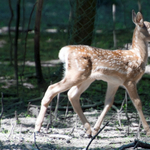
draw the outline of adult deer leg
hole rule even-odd
[[[96,134],[100,128],[100,127],[105,116],[107,112],[108,112],[112,105],[114,101],[114,97],[118,88],[118,85],[113,84],[109,83],[108,83],[106,95],[104,108],[96,123],[94,127],[94,130],[92,132],[92,136],[96,135]]]
[[[49,86],[43,98],[41,103],[41,107],[40,112],[37,119],[35,127],[35,131],[40,131],[41,126],[44,119],[45,114],[48,106],[52,100],[57,94],[65,91],[69,89],[73,86],[80,83],[82,81],[78,80],[73,80],[69,78],[64,78],[64,79],[57,83]]]
[[[144,128],[144,129],[147,133],[147,135],[150,135],[150,132],[149,125],[148,125],[146,120],[143,114],[142,108],[142,104],[138,94],[137,92],[136,83],[129,81],[131,82],[127,82],[127,83],[123,85],[125,86],[132,101],[137,111],[142,122],[142,124]]]
[[[79,99],[81,94],[85,91],[94,80],[88,79],[90,80],[87,80],[83,82],[79,85],[75,86],[70,89],[68,93],[68,97],[73,107],[75,112],[77,113],[83,124],[86,130],[86,133],[89,137],[91,134],[91,129],[90,125],[85,116],[83,113],[80,103]]]

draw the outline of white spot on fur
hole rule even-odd
[[[77,59],[75,59],[75,62],[78,69],[78,71],[85,71],[85,69],[83,69],[80,67]]]

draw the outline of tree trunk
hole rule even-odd
[[[13,8],[12,10],[11,0],[8,0],[9,4],[10,11],[11,13],[11,17],[9,21],[8,28],[9,39],[10,45],[10,63],[12,66],[13,62],[12,63],[13,60],[13,44],[12,40],[11,29],[10,30],[11,26],[11,23],[13,19],[14,15]]]
[[[37,8],[36,12],[35,25],[35,29],[34,44],[34,50],[35,64],[36,70],[37,80],[39,85],[43,83],[44,83],[44,79],[42,73],[40,58],[40,29],[41,17],[43,2],[43,0],[37,0]]]
[[[114,48],[118,47],[117,46],[116,33],[115,27],[116,13],[116,5],[114,4],[112,5],[112,9],[113,23],[113,38],[114,44]]]
[[[17,94],[18,92],[18,44],[19,30],[20,15],[20,0],[18,0],[17,3],[17,14],[16,25],[15,34],[14,49],[14,63],[15,75],[17,90]]]
[[[70,44],[80,44],[91,45],[92,41],[93,32],[94,28],[94,24],[96,11],[96,0],[76,0],[76,3],[74,23],[72,34],[72,36],[70,40]]]

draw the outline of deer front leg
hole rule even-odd
[[[92,136],[96,135],[98,131],[99,130],[103,120],[107,112],[108,112],[112,105],[114,101],[114,97],[118,88],[118,85],[113,85],[115,84],[108,83],[106,95],[104,108],[96,123],[92,132]]]
[[[35,126],[35,132],[40,131],[44,118],[46,111],[48,106],[52,100],[57,94],[67,90],[73,86],[73,83],[71,82],[69,82],[69,80],[64,79],[59,82],[48,87],[48,88],[41,102],[41,107],[40,112],[37,118],[37,120]]]
[[[138,94],[137,92],[136,83],[135,83],[131,81],[128,82],[123,85],[125,86],[132,101],[137,111],[142,122],[142,124],[144,128],[145,132],[146,130],[147,135],[150,135],[150,131],[149,126],[143,114],[142,108],[142,104]]]
[[[70,89],[68,93],[68,97],[72,105],[74,110],[78,115],[83,124],[85,129],[86,129],[86,134],[90,137],[92,132],[91,129],[91,127],[84,114],[83,113],[80,103],[79,98],[80,100],[80,95],[85,91],[94,80],[88,79],[90,80],[87,80],[83,82],[79,85],[75,86]]]

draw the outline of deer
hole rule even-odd
[[[148,43],[150,40],[150,22],[144,21],[142,14],[139,12],[136,14],[134,10],[132,10],[132,20],[135,25],[132,41],[132,48],[128,50],[107,50],[86,45],[71,45],[65,46],[60,50],[59,54],[59,58],[64,64],[65,71],[63,79],[57,83],[50,85],[47,89],[41,102],[41,106],[40,111],[35,124],[34,132],[40,132],[43,120],[48,106],[55,96],[59,93],[69,90],[67,94],[70,102],[74,110],[78,115],[85,129],[85,135],[88,135],[90,137],[96,135],[99,130],[105,116],[113,104],[116,92],[120,86],[124,88],[127,92],[137,111],[143,127],[147,135],[150,135],[150,131],[149,126],[144,116],[142,109],[142,103],[138,94],[137,89],[137,83],[142,77],[145,71],[145,67],[147,63],[148,55]],[[107,89],[104,103],[104,107],[93,128],[92,129],[90,124],[83,113],[80,103],[80,96],[90,85],[90,84],[96,80],[102,80],[107,82]]]

